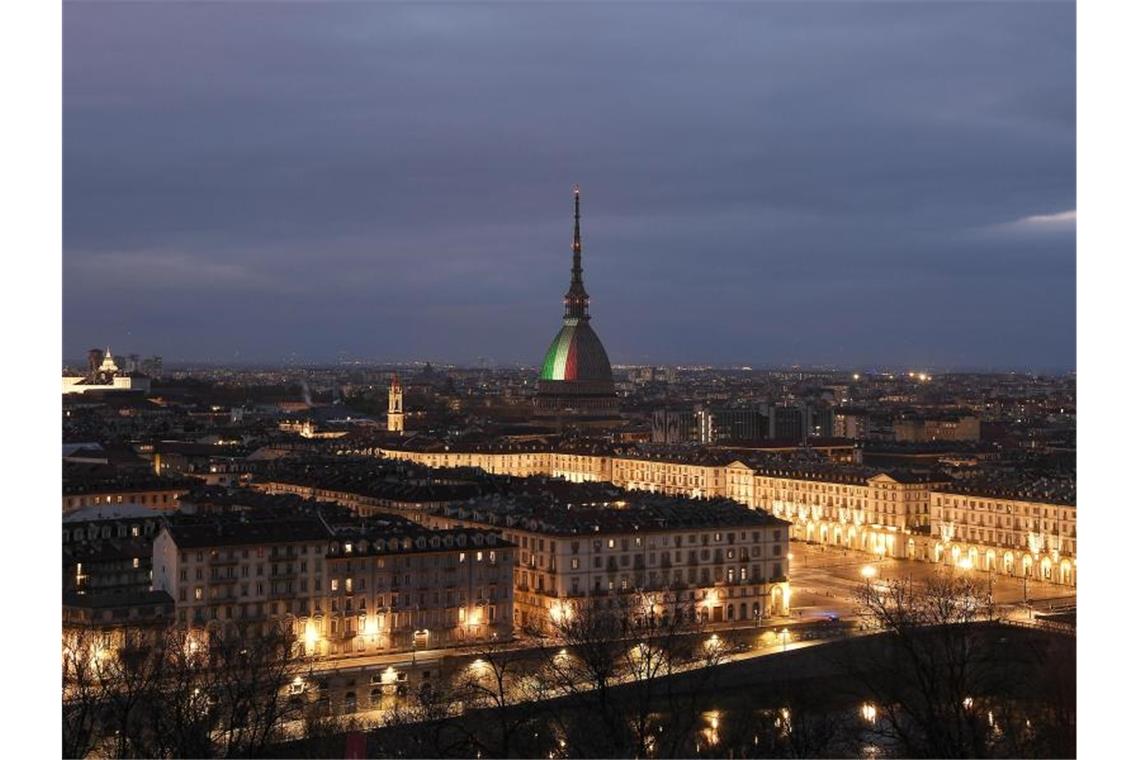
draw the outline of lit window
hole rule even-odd
[[[345,588],[347,592],[352,592],[353,580],[352,578],[346,578]],[[335,585],[335,580],[334,583]]]
[[[203,591],[202,587],[195,587],[194,596],[195,600],[201,600],[203,597]]]
[[[334,578],[330,580],[330,591],[338,591],[338,579]]]

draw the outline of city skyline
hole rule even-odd
[[[409,360],[539,365],[570,265],[569,187],[581,183],[592,309],[614,364],[684,364],[1067,371],[1075,367],[1074,6],[1063,4],[912,7],[669,7],[653,17],[651,35],[634,37],[647,19],[634,8],[451,9],[391,7],[67,6],[64,27],[64,356],[79,356],[94,344],[186,362],[251,363]]]

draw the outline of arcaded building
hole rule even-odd
[[[1077,528],[1075,483],[1069,480],[1045,477],[977,480],[939,486],[931,495],[931,522],[932,560],[981,571],[1072,586],[1076,586],[1076,558]]]

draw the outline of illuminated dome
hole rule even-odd
[[[547,350],[539,374],[537,408],[543,412],[560,412],[608,413],[617,410],[610,362],[601,341],[590,325],[589,300],[582,278],[580,224],[580,202],[579,191],[576,185],[574,191],[575,210],[572,249],[573,255],[570,286],[564,298],[565,311],[562,326]]]
[[[603,345],[587,320],[566,317],[562,328],[555,337],[546,353],[539,377],[540,381],[568,381],[577,383],[606,384],[609,391],[613,390],[611,365]]]

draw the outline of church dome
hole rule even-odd
[[[546,352],[539,377],[540,381],[563,381],[606,384],[612,388],[612,372],[610,362],[601,341],[586,320],[567,318]]]

